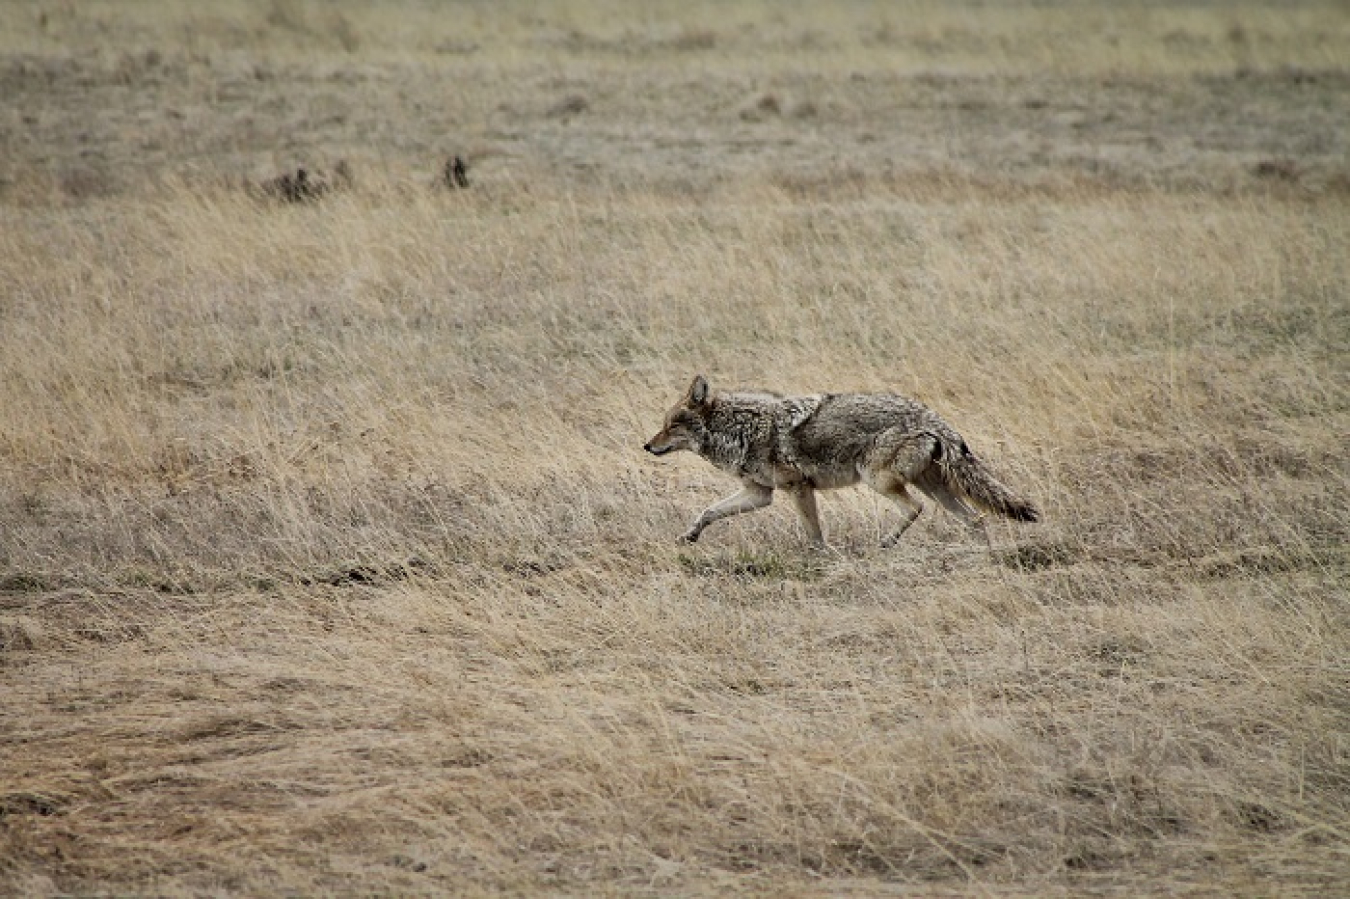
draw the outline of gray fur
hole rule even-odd
[[[975,509],[995,512],[1020,521],[1038,521],[1038,511],[995,479],[952,427],[919,402],[895,394],[822,394],[788,397],[765,391],[713,391],[701,375],[694,379],[681,401],[667,414],[663,429],[644,446],[656,456],[678,450],[691,450],[741,481],[742,490],[703,511],[682,538],[693,543],[714,520],[768,506],[776,489],[788,491],[813,543],[825,545],[814,498],[814,490],[839,488],[863,483],[897,503],[905,517],[899,529],[882,542],[892,546],[923,509],[922,503],[906,490],[911,485],[974,526],[980,524]]]

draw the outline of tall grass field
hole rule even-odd
[[[611,2],[36,2],[0,7],[0,895],[1329,896],[1350,892],[1350,19],[1343,3]],[[787,502],[713,525],[694,546],[676,538],[735,481],[689,453],[655,459],[641,449],[696,373],[718,386],[801,393],[892,390],[931,405],[1044,517],[1037,525],[991,521],[988,544],[932,504],[894,549],[879,547],[899,515],[869,490],[822,495],[828,551],[813,551]],[[455,155],[466,164],[467,188],[446,175]]]

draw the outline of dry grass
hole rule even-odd
[[[0,12],[7,151],[0,163],[0,893],[547,892],[553,894],[1329,894],[1350,886],[1350,365],[1350,174],[1345,167],[1350,24],[1339,6],[907,6],[879,19],[870,5],[682,5],[645,12],[603,3],[463,8],[278,2],[259,4],[45,4]],[[694,512],[732,486],[696,458],[646,459],[639,448],[692,372],[786,390],[898,389],[934,405],[1047,513],[1043,525],[997,527],[992,552],[931,511],[891,553],[875,548],[893,513],[860,491],[827,494],[821,505],[835,552],[813,556],[784,508],[717,524],[691,549],[673,543]],[[263,201],[241,187],[300,164],[328,169],[350,160],[356,183],[300,206]],[[470,190],[434,185],[447,152],[469,156]]]

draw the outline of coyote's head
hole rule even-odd
[[[698,452],[705,442],[707,434],[706,415],[710,404],[708,383],[702,375],[697,375],[682,399],[666,415],[663,427],[643,448],[655,455],[662,455],[679,450]]]

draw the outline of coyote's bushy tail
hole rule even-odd
[[[939,441],[937,462],[947,486],[980,508],[1023,522],[1037,522],[1041,513],[1031,502],[1019,497],[993,476],[985,464],[970,451],[963,441],[954,446],[946,441]]]

